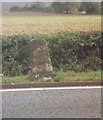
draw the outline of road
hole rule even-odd
[[[5,118],[101,118],[101,87],[97,86],[98,87],[70,87],[52,88],[40,88],[22,89],[4,90],[2,92],[2,117]]]

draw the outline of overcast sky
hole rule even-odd
[[[5,2],[31,2],[35,0],[0,0],[0,1]]]
[[[54,2],[52,1],[59,2],[82,2],[80,1],[85,2],[101,2],[103,0],[0,0],[0,2],[36,2],[34,1],[39,2]]]

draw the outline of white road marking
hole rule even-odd
[[[102,86],[78,86],[76,87],[53,87],[39,88],[27,88],[13,89],[4,89],[0,90],[0,92],[10,92],[23,91],[36,91],[49,90],[72,90],[85,89],[99,89],[103,88]]]

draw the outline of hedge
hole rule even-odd
[[[23,74],[27,74],[29,70],[29,41],[33,39],[39,38],[40,39],[45,39],[48,43],[50,54],[50,55],[54,69],[55,70],[61,69],[61,68],[65,71],[69,70],[78,72],[79,71],[96,70],[101,69],[102,59],[103,57],[101,53],[101,48],[103,45],[102,41],[101,40],[101,33],[99,32],[84,32],[72,33],[66,32],[63,32],[54,34],[46,35],[21,35],[7,36],[3,36],[2,39],[2,70],[4,75],[9,76],[14,76]]]

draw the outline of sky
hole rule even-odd
[[[0,0],[0,2],[53,2],[54,0]],[[57,2],[82,2],[80,1],[85,2],[101,2],[103,0],[55,0],[56,3]]]

